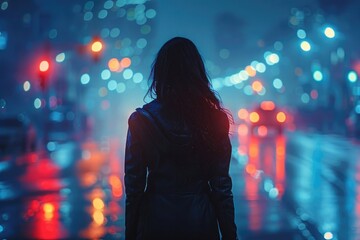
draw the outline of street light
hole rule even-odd
[[[325,36],[328,38],[334,38],[336,34],[333,28],[329,27],[326,27],[324,31]]]
[[[45,91],[48,85],[49,74],[50,70],[50,64],[49,60],[45,59],[41,60],[38,66],[38,70],[39,80],[40,86],[42,91]]]
[[[92,41],[91,41],[89,45],[90,51],[92,55],[94,61],[98,61],[99,60],[104,49],[104,44],[102,40],[98,37],[94,37]]]

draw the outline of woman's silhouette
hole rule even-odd
[[[189,39],[177,37],[170,40],[163,45],[158,53],[153,65],[151,73],[151,83],[148,93],[155,99],[136,111],[130,116],[125,156],[125,172],[126,206],[125,231],[126,239],[180,239],[184,240],[195,239],[220,239],[219,230],[223,239],[236,239],[236,227],[234,221],[234,209],[231,178],[228,173],[231,154],[231,146],[228,135],[229,129],[229,121],[228,116],[211,88],[202,59],[195,45]]]

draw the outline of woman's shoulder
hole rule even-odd
[[[223,111],[217,109],[213,109],[212,112],[212,123],[216,129],[223,133],[227,132],[228,134],[230,125],[229,121],[229,117],[227,113]]]
[[[136,110],[131,113],[128,119],[128,122],[132,122],[136,120],[137,119],[141,118],[141,114],[139,110],[145,110],[150,112],[156,110],[154,109],[159,108],[159,102],[158,104],[157,100],[152,100],[152,101],[143,105],[142,107],[136,108]]]

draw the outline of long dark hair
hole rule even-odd
[[[156,99],[167,107],[171,111],[176,111],[176,115],[181,117],[188,126],[197,130],[204,139],[209,127],[203,122],[208,122],[209,116],[216,110],[226,113],[226,120],[227,126],[232,118],[228,111],[222,107],[217,93],[213,90],[205,69],[204,63],[198,49],[192,41],[186,38],[180,37],[175,37],[166,42],[159,51],[153,63],[149,79],[150,85],[146,96],[150,94],[151,97]]]

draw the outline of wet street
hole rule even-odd
[[[238,235],[240,239],[360,239],[360,153],[359,142],[334,135],[320,135],[315,133],[289,132],[279,136],[261,137],[232,134],[233,152],[230,171],[232,177]],[[104,137],[99,140],[88,140],[81,143],[67,142],[61,144],[49,143],[45,149],[23,154],[6,154],[1,156],[0,167],[0,238],[65,239],[81,238],[86,239],[124,239],[124,205],[123,160],[124,143],[114,137]]]

